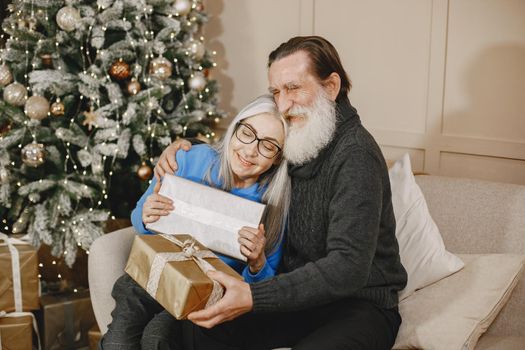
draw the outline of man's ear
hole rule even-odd
[[[323,86],[328,96],[331,101],[335,101],[339,93],[341,86],[341,79],[339,75],[335,72],[332,72],[323,82]]]

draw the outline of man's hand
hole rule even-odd
[[[222,299],[218,302],[208,308],[199,311],[193,312],[188,315],[188,319],[199,326],[207,328],[211,328],[218,324],[234,319],[239,316],[250,311],[253,307],[253,303],[250,286],[247,283],[234,278],[220,271],[211,271],[207,275],[225,287],[226,291]]]
[[[191,143],[187,140],[183,139],[179,139],[174,142],[167,147],[162,153],[154,169],[154,173],[158,182],[166,173],[173,174],[177,171],[178,167],[176,160],[176,154],[178,150],[182,148],[185,151],[189,151],[192,147]]]

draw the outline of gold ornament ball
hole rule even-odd
[[[149,68],[149,72],[152,76],[161,80],[164,80],[168,78],[172,75],[172,63],[167,59],[163,57],[159,57],[154,59],[150,62]]]
[[[80,22],[80,13],[75,7],[67,6],[60,9],[57,13],[56,17],[56,21],[59,27],[66,32],[70,32],[76,29],[77,24]]]
[[[25,113],[29,118],[37,120],[41,120],[47,117],[50,107],[48,100],[42,96],[34,95],[27,99],[25,106]]]
[[[53,103],[50,108],[50,112],[52,115],[57,117],[62,116],[65,114],[65,107],[63,103],[59,101],[57,101]]]
[[[151,167],[149,166],[144,162],[139,168],[137,172],[138,177],[142,180],[145,181],[150,179],[153,173],[153,171]]]
[[[27,97],[27,91],[24,85],[15,82],[9,85],[4,89],[3,96],[4,100],[10,104],[14,106],[21,106],[25,104]]]
[[[44,145],[39,143],[35,142],[28,144],[21,149],[22,160],[25,164],[33,167],[37,167],[43,164],[45,160],[45,150]]]
[[[138,94],[141,90],[141,85],[136,79],[132,79],[128,84],[127,86],[127,90],[130,95],[134,95]]]
[[[176,0],[174,6],[175,9],[177,13],[181,16],[186,16],[191,10],[191,5],[190,1],[186,0]]]
[[[110,76],[117,80],[124,80],[130,77],[131,72],[129,64],[128,64],[121,59],[119,59],[119,60],[111,65],[109,72]]]
[[[8,66],[4,64],[0,66],[0,86],[6,86],[12,82],[13,78],[12,74]]]
[[[195,73],[189,80],[189,86],[192,90],[201,91],[205,88],[206,84],[206,79],[202,73]]]

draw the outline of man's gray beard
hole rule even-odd
[[[331,141],[336,128],[336,116],[335,103],[324,96],[324,93],[319,93],[312,107],[294,107],[288,113],[289,116],[297,115],[305,117],[305,123],[301,126],[295,126],[289,123],[289,129],[284,148],[284,157],[292,164],[297,165],[301,165],[317,157],[320,151]]]

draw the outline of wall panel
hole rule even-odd
[[[285,0],[208,0],[206,4],[212,18],[205,31],[209,46],[217,51],[218,68],[213,74],[221,84],[221,107],[232,114],[255,96],[266,91],[266,60],[268,53],[280,43],[295,35],[321,35],[330,40],[337,48],[354,86],[350,94],[351,100],[358,110],[364,124],[375,137],[388,160],[398,159],[405,151],[411,155],[414,170],[440,175],[461,176],[525,184],[524,166],[525,162],[525,2],[521,0],[394,0]]]

